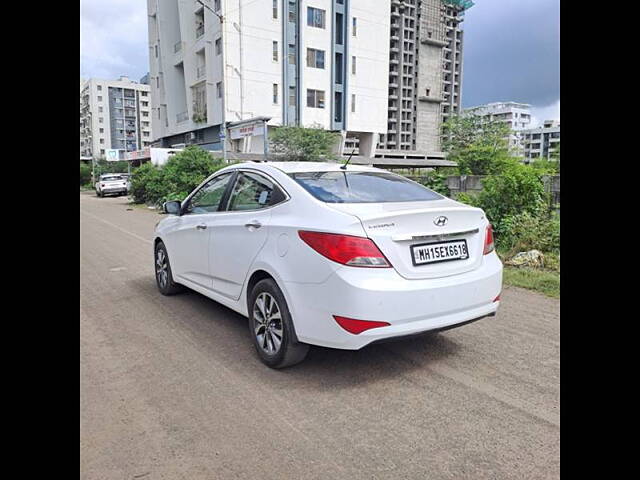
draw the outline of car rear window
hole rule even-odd
[[[443,197],[421,185],[396,174],[380,172],[347,171],[343,172],[330,171],[326,172],[315,172],[293,173],[289,175],[315,198],[328,203],[373,203],[396,202],[423,201],[437,200]]]
[[[102,181],[116,181],[123,180],[125,179],[121,176],[105,176],[107,177],[102,177]]]

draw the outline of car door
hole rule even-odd
[[[214,177],[205,184],[186,201],[182,208],[182,213],[168,237],[168,246],[173,272],[178,281],[182,278],[190,281],[208,289],[212,289],[212,279],[209,269],[209,240],[213,225],[220,214],[219,210],[233,176],[235,172],[227,172]]]
[[[213,280],[213,290],[229,298],[238,300],[250,266],[267,240],[268,229],[271,216],[271,207],[287,199],[286,195],[276,183],[265,175],[251,170],[239,171],[229,195],[225,213],[219,215],[213,227],[210,240],[211,244],[210,269]]]

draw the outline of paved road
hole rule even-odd
[[[257,361],[243,317],[194,292],[166,298],[157,293],[153,275],[151,236],[159,215],[149,210],[128,207],[126,198],[98,198],[88,193],[80,193],[81,259],[80,323],[81,343],[81,479],[406,479],[543,479],[559,477],[559,301],[518,289],[505,288],[499,315],[461,328],[418,339],[369,347],[358,352],[312,348],[304,364],[281,371],[272,371]]]

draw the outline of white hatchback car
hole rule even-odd
[[[182,202],[167,202],[163,209],[171,215],[157,224],[154,243],[156,281],[161,294],[176,294],[184,285],[248,317],[249,327],[258,355],[269,367],[280,368],[303,361],[310,345],[357,350],[373,342],[451,328],[494,314],[498,308],[502,282],[502,265],[494,250],[492,229],[483,211],[448,199],[404,177],[377,168],[312,162],[262,162],[231,165],[211,175]]]

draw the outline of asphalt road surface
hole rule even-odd
[[[559,479],[559,301],[520,289],[505,288],[499,315],[453,330],[411,340],[368,347],[358,352],[312,348],[304,364],[280,371],[271,370],[258,361],[251,342],[245,318],[193,291],[169,298],[158,294],[153,273],[152,234],[156,222],[163,218],[153,211],[129,206],[126,198],[98,198],[89,192],[80,193],[80,291],[81,479],[94,479],[504,479]]]

